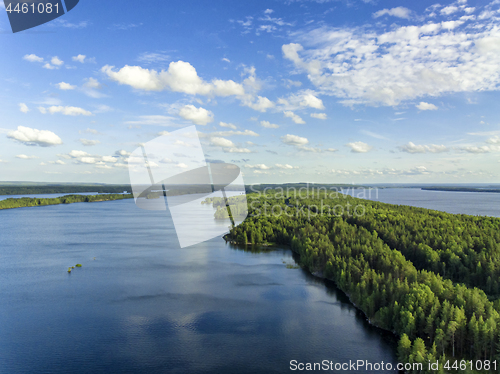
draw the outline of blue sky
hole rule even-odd
[[[5,10],[0,8],[0,157],[1,181],[87,182],[128,183],[127,157],[138,145],[181,128],[196,124],[207,159],[236,163],[243,170],[245,183],[317,182],[330,183],[406,182],[437,183],[500,183],[500,1],[406,2],[398,1],[183,1],[108,2],[85,0],[67,14],[47,24],[12,35]]]

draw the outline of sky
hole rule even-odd
[[[500,183],[500,1],[389,1],[375,0],[159,1],[126,2],[82,0],[72,11],[51,22],[13,35],[4,6],[0,5],[0,181],[129,183],[127,158],[139,145],[195,124],[207,161],[234,163],[241,168],[245,183],[317,182],[324,183]],[[173,166],[182,171],[186,164],[175,159]]]

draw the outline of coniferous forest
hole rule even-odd
[[[226,238],[241,244],[289,245],[300,257],[300,265],[312,273],[333,280],[366,315],[370,322],[399,336],[398,359],[404,363],[423,363],[422,369],[413,372],[497,372],[500,352],[500,218],[448,214],[443,212],[413,207],[392,205],[356,198],[325,190],[309,191],[307,198],[287,194],[281,187],[273,190],[247,195],[249,216],[242,224],[232,229]],[[428,370],[428,362],[439,362],[439,371]]]
[[[133,198],[133,194],[103,194],[99,195],[67,195],[56,198],[10,198],[0,201],[0,210],[25,207],[30,207],[51,205],[66,204],[82,202],[98,202]]]

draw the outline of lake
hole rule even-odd
[[[293,268],[295,261],[291,251],[285,248],[268,251],[248,251],[226,243],[219,237],[181,250],[169,212],[139,210],[131,199],[118,201],[23,208],[0,211],[1,246],[0,251],[0,373],[286,373],[290,372],[290,361],[347,363],[351,360],[367,360],[372,363],[396,363],[394,336],[369,325],[364,317],[332,283],[315,278],[301,269]],[[67,268],[78,263],[84,265],[67,274]],[[205,205],[202,209],[213,209]]]
[[[398,205],[406,205],[442,211],[455,214],[483,215],[487,216],[500,217],[500,193],[476,192],[461,192],[439,191],[422,190],[419,188],[383,188],[363,189],[346,189],[343,192],[352,196]]]

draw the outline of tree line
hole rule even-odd
[[[100,195],[67,195],[56,198],[11,198],[0,201],[0,210],[4,209],[8,209],[26,207],[42,206],[74,203],[83,202],[95,202],[126,199],[133,198],[133,194],[104,194]]]
[[[131,191],[131,185],[103,185],[99,184],[93,185],[67,185],[55,184],[53,185],[40,185],[26,186],[18,185],[0,186],[0,195],[13,195],[36,194],[51,194],[62,193],[66,194],[81,193],[122,193],[125,191]]]

